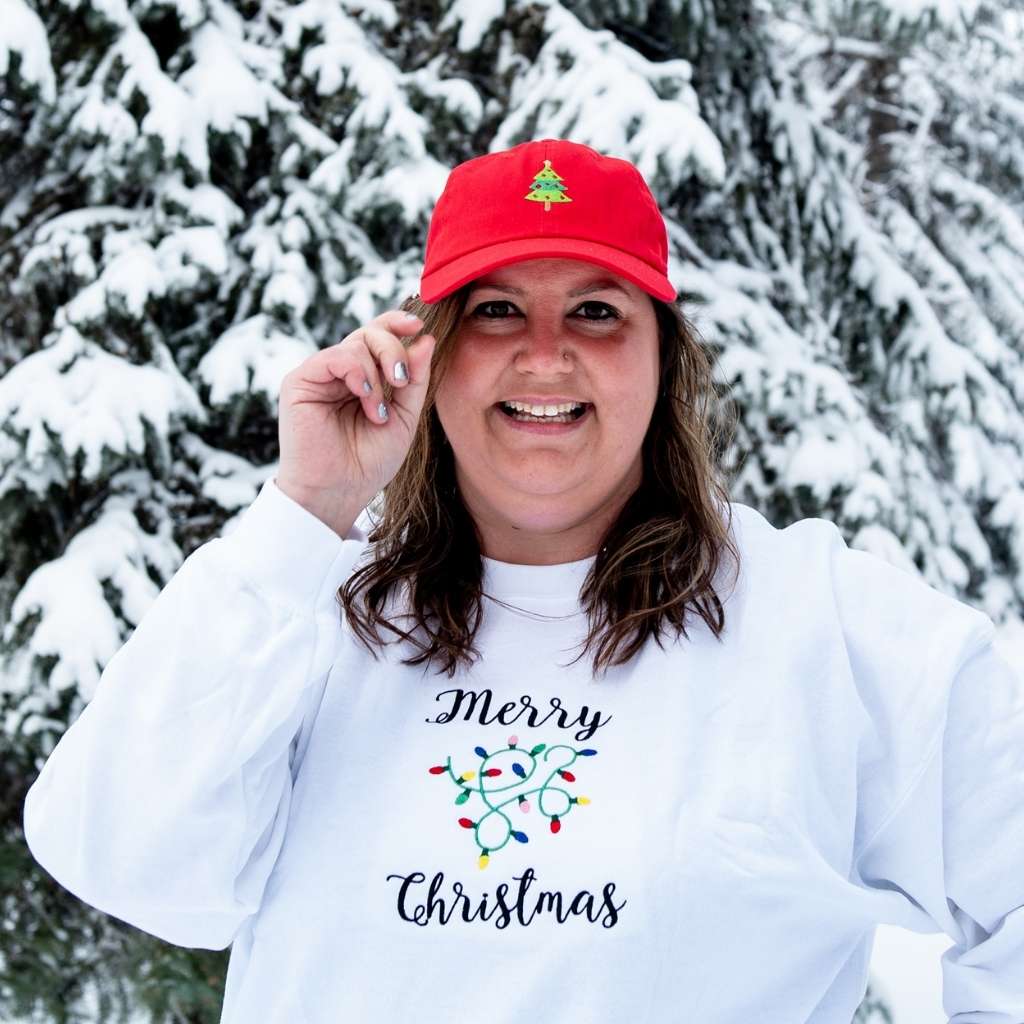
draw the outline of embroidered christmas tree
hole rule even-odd
[[[565,203],[574,201],[564,193],[568,186],[562,184],[563,179],[552,169],[550,160],[545,159],[543,169],[536,174],[532,183],[532,191],[523,198],[538,202],[544,202],[545,211],[550,210],[551,203]]]
[[[575,783],[577,777],[567,769],[578,757],[595,755],[597,751],[591,748],[579,750],[563,744],[548,747],[541,742],[527,751],[518,750],[518,736],[509,736],[507,747],[489,753],[483,746],[476,746],[473,751],[481,759],[477,769],[454,773],[449,755],[444,764],[431,767],[428,771],[435,776],[447,774],[460,790],[453,803],[463,806],[476,794],[484,808],[477,818],[460,817],[457,824],[473,833],[480,855],[477,863],[481,869],[486,868],[491,854],[501,849],[512,839],[523,844],[529,841],[528,832],[514,824],[506,808],[527,815],[531,809],[530,797],[535,795],[538,812],[548,820],[551,834],[558,834],[567,815],[576,807],[590,803],[589,797],[572,795],[561,783]],[[503,799],[495,800],[496,794],[518,789]],[[476,778],[475,786],[466,785]]]

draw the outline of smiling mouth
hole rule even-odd
[[[517,409],[505,402],[497,402],[497,407],[508,417],[519,422],[536,423],[569,423],[580,419],[590,407],[590,403],[578,403],[569,411],[548,415],[535,415]]]

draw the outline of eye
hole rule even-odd
[[[587,307],[593,307],[599,310],[605,310],[611,315],[607,316],[583,316],[582,319],[592,322],[606,322],[620,319],[618,312],[612,307],[606,303],[594,300],[590,300],[580,304],[576,311],[577,312]],[[489,315],[480,311],[487,307],[494,307],[494,306],[515,308],[514,304],[507,300],[489,300],[477,305],[473,311],[472,316],[491,321],[505,319],[505,314]]]
[[[506,300],[491,300],[478,304],[473,311],[472,316],[490,320],[502,319],[502,316],[491,316],[480,312],[486,307],[501,306],[511,306],[512,304]]]
[[[579,309],[582,309],[587,306],[596,307],[601,310],[607,310],[610,315],[606,317],[584,317],[584,319],[594,319],[600,322],[620,319],[619,315],[615,309],[606,303],[594,300],[582,303]]]

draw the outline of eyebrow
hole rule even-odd
[[[581,288],[568,293],[570,297],[574,297],[606,289],[615,289],[628,296],[627,290],[610,278],[600,278]],[[470,290],[470,294],[478,290],[486,288],[522,296],[524,293],[523,289],[508,285],[494,284],[484,282],[476,285]]]

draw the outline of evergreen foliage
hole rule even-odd
[[[417,289],[429,212],[455,162],[528,139],[562,135],[636,162],[668,219],[671,270],[737,404],[741,429],[724,459],[736,499],[758,507],[778,526],[807,515],[835,519],[853,544],[920,570],[929,582],[1004,621],[1019,618],[1024,597],[1024,223],[1024,18],[1016,4],[979,0],[429,0],[8,0],[0,26],[0,700],[2,717],[0,1011],[2,1019],[217,1022],[227,953],[170,947],[77,901],[35,868],[21,837],[22,800],[47,754],[94,694],[101,671],[184,558],[253,500],[277,457],[276,400],[284,373]],[[869,989],[856,1024],[891,1021]]]

